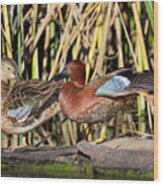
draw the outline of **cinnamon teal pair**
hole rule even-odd
[[[104,123],[110,119],[115,113],[121,110],[130,108],[130,103],[129,98],[143,92],[146,93],[153,93],[154,85],[152,73],[133,73],[132,70],[126,69],[122,69],[92,81],[87,85],[85,87],[85,67],[83,63],[77,60],[69,63],[64,71],[53,79],[58,80],[67,77],[71,80],[64,84],[62,88],[60,83],[56,83],[56,81],[50,81],[30,80],[28,81],[18,80],[11,89],[7,81],[17,77],[17,68],[16,63],[9,59],[2,59],[2,72],[1,76],[2,90],[2,130],[8,133],[24,133],[34,128],[47,119],[53,116],[60,109],[66,117],[78,123],[88,123],[88,124],[100,122]],[[57,103],[58,98],[59,100],[59,106]],[[58,91],[59,92],[59,99],[58,97]]]

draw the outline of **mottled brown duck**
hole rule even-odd
[[[1,125],[2,131],[8,134],[14,134],[12,133],[21,134],[28,132],[48,120],[56,114],[60,109],[57,102],[58,96],[58,91],[63,83],[59,82],[52,81],[32,80],[21,80],[17,78],[17,73],[18,72],[16,63],[12,60],[7,58],[2,58],[1,63],[2,70],[1,77],[1,93],[2,97],[1,108],[2,117],[1,118]],[[11,88],[8,82],[10,80],[16,78],[15,84]]]

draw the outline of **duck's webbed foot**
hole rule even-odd
[[[99,138],[98,138],[94,141],[93,142],[94,144],[98,144],[103,142],[106,141],[107,137],[106,134],[107,130],[107,126],[105,125],[101,127],[103,128],[101,129]]]

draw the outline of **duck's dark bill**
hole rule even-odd
[[[53,78],[53,80],[59,81],[60,80],[64,78],[67,78],[68,77],[66,69],[64,69],[64,70]]]

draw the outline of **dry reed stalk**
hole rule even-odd
[[[85,27],[85,29],[84,27],[82,31],[84,34],[84,31],[89,30],[91,30],[94,26],[94,24],[96,28],[96,26],[100,26],[99,25],[95,25],[95,21],[96,22],[99,16],[99,14],[102,12],[99,12],[99,8],[100,10],[102,6],[102,3],[99,3],[99,6],[94,10],[96,11],[92,12],[92,15],[91,13],[89,20],[88,18],[87,25]]]
[[[2,57],[5,53],[5,43],[3,35],[1,33],[1,51],[2,51],[1,55]],[[2,29],[2,28],[1,27],[1,29]]]
[[[153,133],[153,129],[152,120],[152,114],[150,104],[148,100],[147,102],[147,109],[148,119],[150,132]]]
[[[138,36],[140,41],[142,53],[143,59],[144,68],[145,70],[149,70],[148,58],[147,57],[146,49],[143,36],[141,25],[139,17],[138,10],[135,2],[134,4],[133,2],[132,7],[132,8],[134,16],[135,22],[137,29]]]
[[[43,67],[43,77],[42,75],[43,80],[46,80],[48,77],[47,67],[48,65],[48,51],[50,40],[50,27],[48,24],[45,31],[45,37],[44,52]]]
[[[117,39],[118,56],[118,67],[120,68],[124,67],[123,53],[122,46],[122,42],[121,31],[121,27],[120,18],[118,16],[118,11],[115,5],[116,18],[115,19],[115,27]]]
[[[81,48],[81,43],[82,41],[81,36],[82,35],[78,34],[76,42],[74,45],[72,52],[73,59],[77,59]]]
[[[36,34],[34,39],[33,46],[32,50],[34,51],[42,34],[50,20],[54,10],[55,6],[53,5],[51,5],[51,7],[48,13],[44,19],[43,23],[41,24]]]
[[[39,77],[39,70],[38,55],[38,48],[36,48],[36,51],[35,49],[32,57],[32,79],[38,79]],[[31,27],[32,25],[32,33],[33,41],[36,37],[37,26],[38,16],[38,5],[36,4],[34,5],[33,6],[33,21]],[[33,48],[33,45],[30,47]]]
[[[77,143],[78,138],[78,134],[77,133],[78,129],[76,128],[78,128],[78,124],[76,122],[72,122],[72,125],[74,137],[75,142]]]
[[[69,119],[67,122],[68,122],[68,127],[69,137],[72,144],[73,145],[77,144],[76,143],[74,132],[72,123]],[[75,130],[75,132],[76,132],[76,131]]]
[[[19,147],[18,146],[18,136],[19,135],[16,134],[12,135],[11,146],[13,148]]]
[[[135,53],[134,52],[131,40],[130,39],[129,34],[125,25],[125,23],[122,17],[122,16],[118,3],[116,3],[116,6],[120,17],[121,21],[125,34],[126,38],[128,42],[131,53],[135,64],[136,68],[138,68],[138,64]]]
[[[5,35],[8,42],[7,43],[9,44],[6,45],[7,51],[7,56],[10,58],[14,57],[12,55],[12,49],[11,36],[10,29],[9,20],[8,16],[7,5],[2,5],[2,11],[4,23],[4,29],[6,34]]]
[[[92,12],[98,5],[99,4],[94,4],[96,5],[92,5],[92,6],[89,10],[84,12],[79,23],[74,27],[72,32],[71,33],[63,46],[62,53],[63,56],[66,51],[67,53],[67,50],[70,45],[75,39],[78,33],[78,30],[83,23]]]
[[[17,44],[18,58],[18,71],[20,76],[22,73],[22,57],[21,59],[22,53],[22,49],[21,51],[22,47],[22,42],[23,44],[22,39],[22,34],[23,34],[22,30],[23,32],[22,27],[22,23],[21,25],[22,20],[22,16],[21,12],[22,14],[22,9],[21,5],[17,5],[17,11],[18,17],[17,15],[18,23],[18,29]]]
[[[88,63],[86,65],[86,82],[87,84],[90,74],[90,70],[93,65],[94,67],[95,59],[95,51],[98,38],[98,35],[99,25],[103,26],[101,25],[102,21],[102,15],[100,13],[101,7],[102,9],[101,4],[97,7],[97,11],[96,9],[98,17],[97,18],[96,22],[95,26],[96,25],[94,30],[93,35],[92,43],[90,44],[90,48],[88,56]]]
[[[65,25],[62,14],[61,9],[61,8],[58,9],[59,19],[60,25],[62,25],[62,28],[64,32],[65,30]]]
[[[32,8],[30,8],[23,17],[23,24],[26,20],[27,22],[27,19],[31,18],[32,14]]]
[[[7,50],[10,50],[11,53],[13,51],[11,46],[10,43],[10,42],[6,33],[4,29],[2,27],[1,29],[3,38],[7,41],[6,42]],[[3,43],[5,44],[5,42]],[[5,45],[4,46],[5,49]]]
[[[44,139],[45,137],[47,141],[50,146],[54,146],[54,144],[50,138],[49,137],[50,135],[45,131],[43,127],[41,127],[41,131],[44,137]]]
[[[109,3],[108,4],[107,14],[106,16],[104,24],[103,33],[103,37],[101,42],[101,46],[99,52],[99,54],[96,61],[96,65],[92,76],[91,79],[94,79],[96,75],[97,74],[101,74],[103,64],[104,60],[104,55],[106,50],[107,36],[109,32],[110,24],[109,26],[109,21],[111,16],[111,12],[113,3],[111,2]]]
[[[5,148],[4,149],[8,148],[8,143],[9,139],[7,135],[5,133],[1,133],[1,148]]]
[[[61,127],[62,127],[62,131],[64,139],[65,145],[67,146],[71,145],[70,139],[68,131],[68,120],[64,122]]]
[[[65,31],[62,36],[58,50],[55,58],[53,64],[53,66],[52,66],[50,74],[48,78],[49,80],[56,74],[59,61],[59,58],[61,54],[65,40],[65,37],[70,25],[71,20],[73,15],[74,5],[72,5],[71,8],[68,19],[67,20],[66,26],[65,27]]]
[[[82,47],[81,42],[82,42],[82,38],[81,33],[79,33],[82,32],[84,28],[84,23],[83,23],[80,28],[80,30],[81,31],[77,33],[79,34],[78,35],[76,41],[72,50],[72,53],[73,59],[77,59],[80,51]],[[77,24],[79,23],[79,19],[81,19],[81,12],[77,11],[74,11],[73,13],[75,21],[76,21],[76,25]],[[79,7],[75,6],[75,10],[79,10],[77,8]]]

